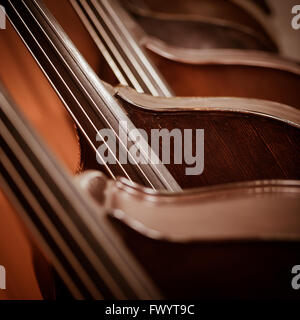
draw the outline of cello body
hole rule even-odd
[[[125,179],[120,179],[115,182],[109,181],[98,171],[86,171],[75,180],[81,188],[89,193],[101,206],[105,206],[112,224],[120,233],[124,241],[158,285],[164,296],[174,299],[199,298],[239,298],[243,299],[286,298],[298,298],[296,292],[291,289],[288,279],[290,265],[299,259],[299,244],[298,240],[299,220],[297,216],[299,209],[299,182],[294,181],[252,182],[209,187],[177,193],[155,192],[135,184],[130,183]],[[294,235],[290,223],[293,223]]]
[[[125,243],[135,255],[166,296],[171,298],[192,297],[294,297],[287,275],[291,266],[299,259],[299,218],[295,215],[299,207],[299,182],[290,180],[299,180],[299,112],[297,108],[297,82],[288,78],[287,83],[296,83],[291,100],[283,93],[263,91],[261,96],[256,87],[252,91],[238,80],[234,83],[234,96],[242,96],[267,99],[283,103],[279,104],[243,99],[225,99],[177,98],[173,99],[157,98],[137,93],[127,88],[107,87],[137,128],[144,128],[148,133],[150,129],[162,127],[169,129],[200,128],[205,130],[205,168],[201,176],[185,176],[182,166],[171,165],[167,167],[183,189],[202,187],[195,191],[172,195],[157,193],[125,182],[107,183],[100,174],[100,187],[96,184],[96,199],[103,205],[101,194],[106,184],[110,185],[107,192],[110,196],[107,206],[108,217],[116,229],[120,231]],[[82,164],[79,168],[79,146],[70,118],[62,111],[63,116],[56,117],[55,123],[62,123],[70,140],[63,141],[56,138],[45,129],[45,137],[54,141],[54,148],[58,139],[61,144],[61,149],[57,148],[58,154],[70,156],[68,166],[74,173],[86,169],[103,169],[95,161],[95,155],[81,136],[80,143]],[[79,36],[78,30],[85,31],[81,24],[72,23],[66,30],[74,29],[77,34],[77,42],[69,35],[99,75],[106,79],[103,59],[86,36]],[[232,229],[225,223],[217,228],[217,213],[222,214],[221,208],[227,205],[224,220],[233,212],[239,212],[240,222]],[[214,90],[211,95],[230,95],[217,90],[219,86],[207,84],[208,90]],[[272,212],[280,217],[277,224],[268,230],[268,223],[272,218]],[[281,224],[287,204],[291,207],[287,225]],[[6,85],[14,92],[14,82],[3,74],[0,78],[7,79]],[[205,233],[205,228],[192,229],[193,224],[201,226],[204,220],[208,229],[213,231]],[[31,103],[20,98],[18,102],[27,111]],[[261,230],[255,225],[247,230],[247,225],[251,220],[264,226]],[[266,180],[275,180],[271,183],[255,182],[238,184],[243,181]],[[227,199],[220,203],[218,209],[214,207],[215,199]],[[152,217],[149,213],[154,208],[162,212]],[[204,91],[199,94],[195,92],[187,95],[211,96]],[[58,100],[52,105],[60,110],[64,110]],[[211,212],[215,212],[208,224],[205,217]],[[190,64],[190,69],[202,69],[201,65]],[[180,75],[171,77],[174,84],[182,75],[180,70]],[[136,210],[128,208],[128,203],[135,204]],[[140,228],[135,228],[134,220],[140,222]],[[217,237],[217,231],[223,228],[224,233]],[[69,146],[73,153],[64,149],[65,144]],[[53,92],[46,86],[43,92]],[[178,221],[182,221],[182,229],[178,228]],[[226,279],[220,275],[225,269]],[[243,284],[239,281],[243,278],[248,279]],[[118,210],[123,211],[125,215],[118,215]],[[253,80],[261,78],[260,72]],[[183,90],[191,86],[179,86]],[[252,69],[261,71],[261,66]],[[202,86],[196,83],[197,91]],[[241,67],[240,75],[246,71]],[[276,199],[274,204],[268,197]],[[243,214],[249,218],[243,221]],[[36,113],[32,112],[32,118],[36,117]],[[291,75],[296,78],[297,71]],[[170,220],[172,229],[168,230]],[[202,207],[203,201],[208,207]],[[242,234],[236,230],[245,230]],[[183,258],[178,261],[178,254]],[[163,72],[164,62],[160,68]],[[257,197],[263,200],[257,202]],[[258,206],[253,208],[253,202]],[[221,276],[215,277],[215,272]]]
[[[7,23],[6,31],[0,33],[1,40],[0,61],[1,65],[0,76],[1,80],[9,91],[26,117],[43,138],[51,149],[61,160],[69,170],[75,173],[80,165],[80,150],[74,127],[60,100],[53,91],[50,85],[11,25]],[[1,189],[0,230],[1,240],[0,256],[1,264],[5,266],[8,274],[7,283],[7,290],[0,290],[0,299],[16,300],[23,299],[55,299],[55,290],[53,281],[52,268],[36,240],[24,225],[14,207],[8,201]]]
[[[124,6],[133,16],[136,21],[144,29],[147,38],[156,38],[173,46],[177,46],[185,48],[202,49],[215,49],[219,48],[253,50],[260,50],[272,52],[278,52],[277,45],[255,16],[233,1],[226,1],[221,0],[213,1],[202,0],[198,1],[191,0],[185,1],[164,1],[163,3],[153,0],[146,1],[134,0],[122,0]]]
[[[136,43],[143,47],[146,55],[166,81],[173,93],[178,96],[215,97],[243,97],[268,100],[299,107],[300,71],[299,64],[282,57],[274,51],[268,51],[261,48],[253,48],[249,45],[240,45],[234,46],[229,44],[218,47],[219,41],[209,46],[205,46],[205,42],[201,37],[197,40],[193,39],[192,32],[185,32],[185,36],[178,36],[175,44],[170,35],[178,33],[176,28],[180,28],[180,24],[184,18],[173,13],[170,13],[176,27],[169,28],[157,27],[158,32],[154,34],[156,27],[160,20],[169,21],[165,16],[161,18],[152,13],[154,17],[149,31],[142,28],[142,23],[138,24],[139,20],[126,22],[131,17],[112,2],[109,2],[111,6],[119,15],[123,23],[119,28],[127,27]],[[100,52],[93,36],[93,58],[87,48],[81,48],[77,35],[83,31],[79,23],[76,32],[67,20],[60,17],[61,10],[68,13],[73,21],[78,20],[75,10],[70,8],[70,4],[62,2],[60,10],[49,3],[49,7],[56,18],[66,31],[71,40],[79,47],[81,52],[101,79],[114,86],[120,82]],[[220,2],[200,1],[199,5],[204,3],[210,8],[206,15],[214,11]],[[199,28],[194,24],[192,28],[194,33],[198,34]],[[85,30],[80,38],[91,38]],[[230,37],[222,34],[222,38],[230,43]],[[196,14],[191,23],[200,18]],[[214,40],[214,33],[212,33],[210,41]],[[241,19],[237,12],[234,17]],[[98,52],[98,61],[96,65],[95,60]],[[224,3],[231,5],[229,1],[224,1]],[[114,59],[111,55],[107,61]],[[221,4],[219,10],[224,11]],[[188,47],[184,41],[190,42]],[[116,29],[119,22],[115,21]],[[96,32],[95,25],[91,27]],[[89,10],[96,10],[93,6]],[[149,1],[149,7],[153,1]],[[87,25],[83,25],[88,29]]]

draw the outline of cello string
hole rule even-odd
[[[16,159],[17,163],[14,171],[6,157],[1,157],[1,161],[16,177],[16,169],[23,174],[16,179],[20,184],[21,191],[31,203],[34,199],[45,205],[41,207],[33,206],[38,215],[58,216],[60,220],[56,222],[57,230],[61,230],[63,224],[66,232],[72,235],[73,247],[77,242],[77,255],[81,251],[85,258],[95,267],[94,274],[97,274],[100,280],[106,272],[105,282],[115,296],[122,297],[122,291],[126,295],[132,296],[132,290],[133,286],[141,287],[136,283],[130,284],[124,279],[138,278],[139,271],[133,261],[128,265],[128,260],[132,259],[129,254],[124,256],[124,252],[113,243],[107,223],[102,219],[99,225],[99,213],[104,210],[97,207],[97,213],[93,213],[90,206],[84,200],[83,195],[75,189],[73,184],[68,181],[68,176],[64,173],[44,147],[36,138],[33,132],[28,130],[27,125],[13,109],[9,102],[2,95],[0,114],[1,122],[0,131],[5,143],[1,142],[1,149],[7,145],[11,147],[5,149],[5,154]],[[89,286],[93,296],[99,296],[90,281]],[[91,235],[87,237],[87,233],[83,233],[83,222]],[[42,195],[35,194],[35,199],[30,194],[35,190]],[[75,223],[76,219],[80,219],[81,226]],[[23,179],[27,179],[25,186],[21,184]],[[45,219],[48,231],[51,227]],[[53,237],[57,241],[57,232]],[[114,280],[108,275],[113,274]],[[47,212],[41,209],[48,208]],[[65,233],[59,233],[65,237]],[[46,203],[42,200],[44,196]],[[68,207],[68,212],[64,209]],[[72,240],[68,239],[68,244]],[[143,283],[147,285],[147,280]],[[78,262],[82,264],[83,260]]]
[[[69,0],[74,9],[90,34],[95,43],[106,59],[115,73],[121,83],[129,85],[122,80],[127,78],[131,84],[138,92],[144,92],[156,96],[161,96],[170,97],[174,95],[156,68],[147,57],[143,49],[137,42],[134,37],[128,29],[124,20],[130,20],[130,24],[134,23],[128,14],[121,7],[117,1],[112,2],[106,1]],[[122,19],[119,17],[121,13]],[[141,91],[141,84],[143,88]]]
[[[95,151],[97,152],[97,150],[92,142],[92,140],[89,136],[87,132],[84,131],[80,124],[80,121],[72,114],[78,125],[82,128],[83,132],[85,135],[89,140]],[[94,129],[95,135],[98,131],[92,120],[89,118],[85,112],[84,108],[78,102],[78,105],[90,123],[94,126]],[[120,163],[113,153],[110,154],[115,158],[116,162],[122,170],[127,178],[130,180],[130,175],[127,173],[125,168]],[[151,185],[153,189],[154,187],[149,180],[145,175],[141,169],[140,171],[148,181],[150,185]],[[109,171],[110,171],[113,178],[116,178],[112,173],[111,171],[105,162],[104,160],[103,162],[108,170]],[[39,43],[38,43],[30,30],[28,30],[41,49],[42,51],[42,49]],[[45,55],[51,64],[51,60],[48,58],[46,54]],[[140,168],[137,162],[136,161],[136,165],[140,170]],[[55,68],[57,74],[59,75],[59,71]],[[104,142],[108,147],[109,150],[110,148],[106,143],[104,139],[103,138]],[[71,91],[70,89],[67,85],[67,87],[71,94]],[[101,156],[98,152],[98,155],[101,159]],[[125,145],[123,143],[121,140],[121,144]],[[24,21],[23,20],[24,25],[26,26]],[[135,161],[135,158],[131,160]],[[126,150],[127,153],[128,149],[124,149]],[[116,133],[114,132],[116,136],[117,137]],[[128,155],[131,157],[131,154]]]
[[[16,13],[22,21],[25,27],[30,33],[32,37],[41,50],[44,54],[46,58],[55,70],[57,74],[64,83],[69,92],[76,100],[78,105],[83,113],[85,117],[92,126],[96,134],[98,130],[92,119],[87,115],[84,109],[74,95],[72,91],[61,75],[57,69],[53,64],[42,47],[24,21],[12,3],[12,7],[13,7]],[[101,154],[99,154],[91,139],[88,134],[81,125],[80,122],[76,117],[61,95],[59,93],[57,89],[56,92],[60,95],[60,99],[62,100],[75,121],[82,131],[99,157],[101,158]],[[131,180],[125,169],[123,167],[112,152],[112,155],[120,166],[120,167],[128,179]],[[104,160],[103,163],[108,171],[115,180],[116,178]],[[111,153],[111,149],[103,138],[103,142]],[[34,55],[27,44],[23,37],[22,39],[25,43],[30,51]],[[47,36],[46,32],[42,28],[39,24],[41,30]],[[38,62],[39,66],[43,69],[43,68],[39,63],[37,57],[35,60]],[[28,11],[31,13],[32,17],[36,20],[34,16],[27,7]],[[47,79],[51,81],[47,75]],[[24,3],[25,7],[27,5]],[[22,37],[20,33],[18,34]]]
[[[140,170],[145,178],[153,189],[162,188],[171,191],[182,191],[176,181],[164,165],[156,155],[154,155],[156,159],[155,164],[152,164],[153,151],[150,156],[148,152],[148,143],[142,135],[138,143],[140,151],[147,163],[146,169],[150,167],[155,176],[159,180],[159,184],[157,186],[157,181],[153,183],[148,177],[136,160],[125,144],[126,153],[135,164]],[[80,53],[73,47],[72,54],[73,52],[73,59],[76,60],[76,64],[80,67],[82,72],[86,74],[88,69],[87,78],[94,80],[94,82],[90,82],[97,91],[101,99],[107,108],[113,115],[119,125],[124,120],[127,124],[128,128],[136,129],[131,121],[119,106],[118,102],[110,95],[104,87],[99,79],[88,64],[84,60]],[[47,20],[49,24],[59,35],[67,40],[66,43],[70,43],[70,40],[56,22],[55,26],[46,14],[42,8],[41,10],[44,16]],[[124,147],[124,142],[119,137],[115,130],[114,133],[119,143]],[[101,110],[96,103],[92,101],[97,111],[102,114]],[[113,127],[107,119],[107,123],[113,131]],[[33,2],[41,4],[41,1],[35,1]],[[84,64],[83,69],[79,64]],[[63,32],[59,32],[60,29]]]
[[[131,85],[133,87],[139,92],[145,92],[140,83],[136,78],[134,74],[125,61],[119,50],[115,47],[111,37],[108,36],[104,29],[101,25],[89,6],[85,3],[80,2],[87,12],[90,19],[96,25],[96,29],[99,33],[96,32],[92,27],[88,20],[81,9],[79,4],[75,1],[70,1],[75,10],[78,14],[91,35],[96,44],[105,57],[109,64],[116,74],[117,77],[121,84],[127,86]],[[102,37],[105,37],[105,41],[101,41],[99,35],[102,35]],[[121,69],[126,70],[122,73]],[[111,55],[110,52],[114,52]],[[105,45],[108,44],[108,46]]]
[[[81,261],[76,258],[72,250],[67,245],[57,231],[58,224],[56,221],[56,229],[53,225],[48,217],[46,212],[43,207],[46,205],[41,206],[37,200],[38,198],[32,194],[34,187],[29,188],[27,183],[23,180],[27,177],[22,170],[22,175],[18,174],[9,160],[6,155],[9,154],[9,150],[6,148],[4,153],[3,151],[1,155],[1,162],[16,182],[14,188],[22,189],[22,194],[29,204],[34,212],[38,214],[39,218],[46,229],[55,241],[57,245],[64,254],[78,275],[80,274],[80,278],[85,280],[84,281],[85,286],[92,297],[101,297],[100,292],[96,292],[95,288],[91,288],[92,281],[83,268],[79,268]],[[22,168],[27,166],[26,172],[30,172],[30,177],[35,176],[39,178],[38,182],[36,182],[44,197],[48,200],[49,194],[49,190],[46,192],[43,186],[42,178],[38,172],[30,165],[30,161],[18,147],[14,136],[11,135],[6,127],[4,122],[1,121],[1,127],[0,132],[7,145],[10,145],[10,149],[14,151],[15,156],[17,157],[18,161],[22,160],[19,170]],[[56,213],[61,212],[61,208],[56,207]],[[18,150],[19,156],[16,155]],[[55,197],[57,202],[57,197]],[[68,229],[70,231],[69,226]]]
[[[157,69],[154,64],[152,64],[145,51],[134,37],[132,32],[130,32],[128,28],[129,20],[131,25],[135,23],[131,18],[129,14],[124,10],[120,4],[119,0],[114,1],[108,0],[98,1],[100,0],[91,0],[94,4],[96,9],[103,5],[106,11],[109,16],[111,21],[115,22],[115,27],[117,31],[116,35],[121,34],[122,46],[126,45],[130,48],[132,48],[131,52],[135,54],[137,65],[142,72],[148,74],[149,81],[151,85],[155,87],[158,92],[158,96],[170,97],[174,96],[173,92]],[[134,28],[137,28],[136,23]]]
[[[24,197],[34,212],[38,212],[41,221],[44,221],[45,228],[49,231],[49,233],[53,232],[53,238],[55,238],[57,244],[68,258],[74,269],[72,270],[76,270],[76,266],[80,266],[80,262],[75,258],[74,254],[67,245],[63,241],[52,224],[48,222],[47,227],[45,220],[49,220],[45,212],[41,206],[36,200],[30,189],[29,191],[27,185],[18,173],[13,169],[13,165],[6,156],[7,150],[0,148],[1,161],[0,166],[1,183],[7,185],[4,191],[8,188],[13,189],[15,193],[17,190],[21,190]],[[58,255],[47,243],[47,254],[50,255],[52,262],[60,275],[66,282],[67,286],[74,296],[79,298],[83,297],[78,286],[69,274],[70,274],[70,270],[61,263],[58,257]],[[82,267],[76,273],[86,280],[83,282],[87,285],[87,289],[91,296],[92,297],[101,297],[100,292],[97,293],[93,287],[92,291],[89,286],[92,280],[87,276],[86,272],[82,273]],[[11,179],[18,182],[18,183],[12,186],[6,182],[9,180],[8,175],[10,175]],[[19,200],[16,196],[13,203],[19,202]],[[38,232],[37,227],[34,232]],[[34,224],[31,220],[31,225],[35,225]],[[5,169],[1,168],[3,164]],[[19,206],[24,210],[21,204]],[[12,190],[9,191],[13,194]]]
[[[161,162],[159,165],[152,165],[151,169],[153,170],[156,175],[156,179],[159,179],[161,185],[162,182],[161,182],[163,179],[163,185],[168,189],[171,191],[176,190],[176,187],[178,186],[177,190],[179,190],[180,189],[176,182],[174,179],[167,170]],[[148,178],[147,174],[140,168],[139,164],[135,161],[137,167],[140,171],[140,172],[148,182],[150,186],[154,187],[152,183]],[[34,38],[35,42],[37,42],[38,46],[42,49],[40,45],[36,39],[35,40],[34,36],[30,30],[28,30],[33,38]],[[125,147],[125,149],[128,154],[128,156],[135,160],[130,152]],[[94,74],[95,78],[94,80],[97,80],[97,84],[96,85],[100,86],[99,79]],[[28,28],[26,25],[25,21],[20,16],[18,12],[17,13],[18,15],[22,20],[21,20],[24,25]],[[34,16],[34,15],[26,5],[31,15]],[[72,71],[66,62],[64,61],[69,69],[71,71]],[[79,103],[78,105],[82,110],[83,108]],[[81,57],[77,50],[77,54],[81,59]],[[60,73],[59,72],[56,68],[56,73]],[[76,80],[78,80],[79,85],[80,83],[80,82],[77,77]],[[39,24],[39,28],[42,28],[41,24],[40,26]],[[26,40],[24,38],[23,41],[25,40],[25,44],[26,44]],[[116,101],[114,100],[113,101],[116,105]],[[92,101],[94,105],[96,104],[94,103],[96,102]],[[42,30],[44,33],[45,35],[45,32],[46,31]],[[13,9],[16,11],[17,11],[16,8]],[[96,105],[97,109],[98,111],[99,109]],[[90,118],[89,120],[92,122],[93,122]],[[121,144],[123,144],[123,141],[121,141]],[[150,155],[146,154],[146,157]],[[49,62],[49,58],[47,56],[48,60]],[[120,163],[118,164],[122,167]],[[57,48],[55,48],[56,50],[57,52]],[[150,163],[152,162],[147,161]],[[52,27],[53,27],[53,25],[51,25]],[[54,27],[58,27],[56,26],[54,26]],[[44,72],[46,71],[44,70],[43,70]],[[119,139],[118,139],[119,141],[121,140]],[[73,74],[74,76],[74,71]]]
[[[122,59],[120,62],[121,67],[125,72],[126,76],[130,77],[131,82],[134,87],[139,92],[145,92],[153,95],[157,97],[160,93],[153,83],[150,78],[143,69],[142,64],[138,62],[135,56],[135,52],[127,46],[122,44],[121,31],[114,28],[113,21],[109,16],[107,16],[102,5],[104,3],[99,4],[94,2],[89,5],[84,1],[79,1],[84,8],[88,7],[89,9],[88,15],[91,20],[98,30],[99,34],[103,35],[104,42],[109,44],[108,39],[111,39],[110,48],[112,52],[114,58],[116,58],[118,52]],[[99,30],[99,21],[90,5],[93,5],[94,9],[98,15],[102,18],[104,27],[105,26],[108,33],[105,32],[105,29]],[[125,60],[128,60],[131,65],[130,68]],[[117,40],[114,45],[113,40]],[[141,88],[141,84],[143,84],[143,89]]]

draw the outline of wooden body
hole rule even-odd
[[[172,173],[184,188],[194,187],[221,183],[263,179],[299,179],[299,156],[298,142],[299,136],[298,129],[277,121],[258,116],[257,113],[264,112],[265,102],[259,102],[256,111],[256,115],[236,112],[221,112],[209,111],[209,100],[188,100],[177,103],[176,101],[155,99],[145,109],[143,95],[139,99],[133,94],[126,99],[127,92],[120,102],[136,127],[148,130],[161,127],[170,129],[199,128],[205,130],[205,170],[201,176],[188,177],[183,174],[183,169],[176,165],[169,168]],[[180,96],[203,96],[244,97],[264,99],[289,105],[297,113],[296,109],[299,105],[300,79],[300,69],[298,65],[271,54],[248,51],[232,50],[227,51],[211,50],[206,53],[202,50],[191,50],[176,48],[150,40],[144,44],[154,52],[151,57],[167,80],[176,94]],[[79,21],[75,29],[58,15],[63,10],[69,14],[69,19],[76,19],[76,14],[66,3],[62,3],[60,8],[54,8],[49,2],[50,8],[75,44],[80,45],[79,39],[88,39],[88,34],[83,29]],[[92,52],[82,45],[79,49],[102,79],[113,84],[117,83],[113,74],[99,53],[95,46]],[[86,167],[94,169],[98,167],[93,158],[85,153],[83,163],[88,163]],[[276,111],[283,111],[278,118],[284,119],[287,113],[284,106],[273,104],[271,114]],[[239,104],[237,109],[246,110],[248,106],[246,101],[233,101],[233,105]],[[78,32],[82,32],[82,37],[78,38]],[[237,160],[242,154],[243,160]],[[230,110],[230,103],[226,110]],[[164,105],[168,105],[167,111]],[[197,108],[202,111],[197,112]]]
[[[207,0],[169,1],[162,2],[154,0],[143,1],[137,0],[123,0],[122,2],[145,32],[148,38],[156,38],[172,45],[187,48],[207,49],[210,48],[232,48],[254,50],[277,51],[277,46],[268,34],[253,15],[233,1],[219,0],[211,1]]]
[[[0,65],[0,78],[32,125],[39,133],[50,147],[69,170],[75,173],[80,165],[80,150],[74,127],[62,103],[52,89],[49,83],[10,23],[7,23],[7,29],[0,33]],[[53,299],[55,295],[51,267],[45,257],[41,254],[41,250],[35,238],[28,231],[13,208],[4,196],[1,189],[0,224],[1,233],[0,258],[0,264],[5,266],[8,274],[7,283],[7,290],[0,290],[0,299]]]
[[[181,42],[173,43],[169,35],[179,33],[159,28],[160,32],[167,32],[163,40],[159,34],[152,35],[141,29],[138,25],[130,23],[128,28],[137,42],[143,46],[149,58],[164,78],[176,96],[242,97],[262,99],[278,102],[292,106],[299,107],[300,76],[300,68],[298,63],[284,59],[279,55],[247,46],[243,47],[239,46],[199,46],[195,40],[191,39],[191,45],[187,47]],[[79,18],[69,3],[62,1],[59,6],[55,6],[50,2],[45,1],[58,21],[100,78],[115,87],[119,82],[88,33],[84,28]],[[189,39],[190,32],[187,32],[185,37],[176,36],[176,39]],[[60,12],[68,13],[68,19],[64,19]],[[70,20],[77,21],[76,26],[69,24]],[[207,5],[215,8],[211,0]],[[197,34],[197,29],[194,25],[193,29]],[[236,13],[233,17],[240,17]],[[223,39],[229,39],[223,35]],[[229,1],[224,1],[229,5]]]
[[[201,188],[197,190],[174,194],[153,191],[130,183],[123,178],[116,182],[108,181],[98,172],[88,171],[75,180],[83,189],[91,194],[101,207],[105,207],[112,224],[121,234],[124,242],[142,264],[165,296],[171,298],[299,298],[297,292],[291,289],[290,267],[299,259],[299,182],[291,181],[255,182],[223,185],[218,187]]]
[[[278,179],[291,179],[296,180],[300,179],[299,162],[299,148],[300,140],[299,127],[300,121],[298,109],[275,103],[258,100],[215,98],[159,98],[137,93],[133,90],[120,87],[115,90],[117,98],[136,127],[143,129],[151,136],[151,129],[158,129],[165,128],[169,130],[180,129],[182,133],[184,129],[204,129],[204,172],[200,175],[185,175],[185,168],[189,166],[184,164],[177,165],[172,162],[166,165],[181,187],[185,189],[217,184],[255,180]],[[83,154],[83,166],[88,169],[98,169],[99,165],[93,156],[93,152],[88,146]],[[171,159],[174,159],[174,144],[171,143]],[[196,149],[195,139],[193,135],[193,153]]]
[[[156,63],[169,80],[175,92],[182,95],[209,96],[242,96],[267,99],[291,105],[248,100],[221,100],[177,98],[163,99],[138,94],[123,88],[109,89],[137,128],[149,129],[164,127],[170,129],[200,128],[205,130],[205,168],[202,175],[186,177],[182,166],[170,165],[168,169],[183,188],[202,187],[218,185],[217,189],[201,189],[181,194],[167,195],[120,183],[113,184],[107,189],[111,196],[106,205],[106,214],[123,237],[124,241],[167,297],[295,297],[290,287],[290,268],[299,261],[299,182],[290,180],[299,180],[299,104],[299,76],[297,67],[283,63],[283,67],[248,66],[246,62],[204,66],[200,64],[166,60],[162,55],[156,55]],[[73,126],[61,103],[9,25],[10,31],[5,38],[2,63],[10,69],[0,74],[9,90],[59,156],[63,159],[73,173],[79,172],[79,154],[83,149],[81,169],[102,169],[95,161],[95,154],[85,140],[81,139],[80,149]],[[63,1],[59,4],[47,1],[50,8],[89,63],[102,79],[115,83],[115,79],[71,8]],[[42,298],[41,291],[35,278],[30,289],[16,293],[15,298]],[[37,88],[29,98],[24,99],[24,93],[28,93],[33,87],[28,88],[28,71],[22,72],[15,62],[24,60],[25,66],[34,73],[33,78]],[[225,205],[230,219],[217,226],[218,214]],[[32,254],[29,250],[25,259],[30,268],[27,273],[33,279]],[[17,59],[11,59],[8,50],[13,51],[16,45],[23,54]],[[283,223],[268,225],[276,208],[276,218]],[[149,219],[149,212],[154,208],[161,213],[161,218],[158,214]],[[132,221],[138,221],[145,228],[134,230]],[[223,185],[248,180],[257,181],[249,184]],[[194,237],[187,231],[197,224],[203,228],[193,231]],[[103,206],[102,186],[96,198]],[[53,113],[45,113],[44,105],[52,105]],[[288,219],[284,225],[286,206],[290,206]],[[51,289],[51,280],[48,272],[49,280],[42,288]],[[211,212],[216,213],[208,222],[204,217]],[[227,234],[217,237],[219,230],[228,230]],[[254,221],[255,227],[247,229],[247,224]],[[120,217],[115,209],[122,210],[125,215]],[[183,221],[181,230],[176,229],[179,221]],[[254,77],[247,81],[245,71]],[[57,137],[59,127],[66,131]],[[128,203],[135,205],[135,211],[128,208]],[[44,293],[44,297],[51,297],[51,290]],[[6,261],[13,261],[5,251]],[[166,233],[169,220],[172,228]],[[210,234],[205,233],[205,222]],[[202,207],[203,203],[209,203],[207,208]],[[286,181],[261,181],[266,179]],[[248,214],[245,221],[241,214]],[[8,213],[6,219],[14,219]],[[172,217],[172,211],[176,211],[176,216]],[[229,216],[233,211],[237,216]],[[37,109],[31,111],[33,104]],[[263,229],[258,227],[262,221]],[[185,220],[186,211],[189,219]],[[214,206],[217,197],[218,205]],[[275,205],[271,200],[274,196]]]

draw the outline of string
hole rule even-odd
[[[134,23],[130,17],[121,7],[117,1],[112,2],[108,1],[101,1],[69,0],[90,34],[95,43],[106,59],[115,73],[120,82],[125,85],[131,84],[138,92],[144,92],[156,96],[162,96],[169,97],[173,96],[171,90],[148,58],[146,54],[127,27],[128,21],[132,24]],[[130,83],[123,81],[126,77]]]
[[[139,165],[132,156],[128,149],[124,145],[123,140],[122,142],[107,120],[107,125],[112,129],[119,143],[133,161],[140,172],[152,187],[155,188],[151,182],[145,174]],[[52,66],[56,72],[57,75],[63,80],[57,69],[53,64],[33,34],[17,11],[15,7],[14,8],[22,22],[29,32],[31,36],[37,44],[42,52],[43,52],[48,61]],[[86,131],[81,127],[80,122],[72,112],[68,106],[67,107],[74,119],[88,139],[91,144],[96,152],[97,151],[91,139]],[[96,133],[98,132],[97,127],[94,123],[92,119],[88,116],[83,108],[77,100],[77,104],[81,110],[88,121],[92,124],[94,132]],[[83,91],[85,89],[81,84],[76,75],[72,71],[56,47],[55,48],[56,52],[60,55],[60,58],[64,61],[66,66],[75,78]],[[48,36],[42,26],[38,22],[34,15],[26,4],[24,4],[29,12],[40,28],[47,37],[49,41],[50,40]],[[126,170],[118,160],[115,155],[111,153],[119,167],[121,168],[125,175],[130,179],[130,175],[126,171]],[[72,94],[72,91],[65,81],[64,84],[70,93]],[[93,103],[95,108],[101,113],[101,111],[91,98],[92,103]],[[103,139],[103,141],[110,151],[110,148]],[[112,178],[116,178],[115,177],[111,171]],[[105,116],[102,115],[104,120],[106,120]],[[62,99],[66,106],[66,102]],[[102,156],[98,154],[100,158]],[[105,167],[109,169],[107,165]],[[83,67],[87,67],[86,65]],[[56,85],[52,83],[52,85]]]
[[[90,276],[97,274],[98,280],[97,285],[101,284],[101,290],[105,290],[107,297],[135,297],[131,286],[136,286],[136,292],[139,296],[139,284],[128,283],[125,279],[129,279],[128,272],[139,282],[147,287],[147,278],[141,280],[138,268],[132,260],[129,266],[130,255],[126,258],[125,249],[116,247],[112,240],[110,231],[104,229],[111,229],[103,219],[98,218],[102,216],[101,209],[97,208],[97,212],[93,212],[89,204],[85,202],[83,197],[68,180],[67,176],[60,168],[46,151],[43,145],[37,141],[32,131],[29,131],[27,126],[4,97],[0,96],[1,102],[0,117],[1,121],[0,131],[5,143],[0,139],[1,162],[14,177],[15,185],[11,191],[15,192],[18,188],[33,209],[48,232],[65,256],[80,278],[82,284],[94,298],[101,298],[102,295],[94,282],[96,278]],[[69,243],[76,243],[76,257],[73,252],[74,246]],[[80,253],[85,257],[85,261],[79,260]],[[89,229],[89,233],[83,233],[84,227]],[[143,295],[147,293],[143,289],[140,293]],[[14,159],[15,165],[7,158]],[[122,273],[127,274],[126,278],[122,278]],[[51,221],[57,223],[51,227]],[[68,233],[72,235],[71,239],[67,237]],[[104,287],[110,288],[111,294]],[[67,265],[60,259],[65,268]],[[74,282],[71,287],[76,289]],[[99,279],[104,279],[105,285]],[[57,216],[60,220],[53,220]],[[66,246],[65,240],[68,244],[69,250]],[[5,172],[2,168],[2,177]]]

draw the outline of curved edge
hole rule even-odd
[[[211,11],[211,15],[204,15],[200,13],[188,14],[157,12],[147,9],[136,6],[129,2],[128,1],[125,5],[131,13],[138,16],[160,20],[169,21],[192,22],[206,23],[206,24],[233,29],[241,32],[256,39],[268,47],[272,49],[278,49],[273,37],[265,30],[263,25],[259,22],[260,29],[257,25],[255,28],[244,24],[237,20],[233,21],[226,17],[221,17],[217,15],[213,15]],[[251,18],[255,20],[255,19],[251,12],[247,10],[242,6],[232,1],[232,4],[237,6],[247,14],[251,16]],[[147,37],[146,33],[144,36]]]
[[[300,128],[300,110],[290,106],[275,102],[264,100],[247,98],[225,97],[189,97],[185,98],[179,97],[170,98],[160,97],[154,97],[150,95],[139,93],[128,87],[118,86],[116,89],[116,94],[122,99],[135,106],[145,110],[150,110],[160,112],[175,112],[198,111],[208,112],[213,111],[233,112],[256,115],[281,121],[295,127]]]
[[[126,191],[131,194],[139,195],[148,200],[157,201],[158,197],[166,203],[177,200],[181,202],[183,200],[190,201],[191,198],[197,198],[197,199],[210,197],[213,198],[221,196],[221,194],[226,194],[227,196],[236,194],[240,195],[245,194],[260,194],[288,192],[296,193],[300,195],[300,180],[287,180],[283,179],[263,180],[257,180],[242,182],[228,183],[224,184],[187,189],[179,192],[171,192],[163,190],[155,190],[143,186],[122,177],[119,177],[115,182],[115,186],[120,190]]]
[[[300,204],[300,181],[284,180],[269,180],[238,183],[187,190],[179,194],[174,193],[156,192],[128,182],[122,178],[117,181],[115,185],[117,196],[122,198],[122,193],[126,195],[126,200],[128,201],[127,193],[134,200],[138,210],[139,203],[143,203],[144,209],[142,215],[139,210],[138,214],[124,211],[121,207],[110,211],[109,215],[144,236],[156,240],[181,243],[210,242],[253,242],[257,241],[270,242],[290,242],[300,242],[300,231],[286,231],[286,226],[282,229],[273,222],[274,226],[266,227],[266,219],[272,226],[272,212],[265,213],[262,209],[274,202],[281,215],[281,219],[292,221],[296,214],[300,214],[300,210],[286,213],[286,203],[279,204],[283,198],[291,202],[291,196]],[[225,222],[223,234],[219,234],[220,226],[214,230],[214,222],[220,222],[220,215],[210,212],[206,207],[211,207],[216,210],[222,211],[225,205],[225,211],[233,212]],[[256,227],[252,230],[244,232],[253,219],[262,219],[263,231]],[[150,206],[152,211],[150,223],[149,218],[143,218]],[[197,223],[200,228],[200,221],[203,229],[186,231]],[[178,232],[174,231],[173,223],[178,223],[183,230]],[[180,214],[169,212],[176,207],[182,208]],[[251,211],[256,209],[260,211],[251,215]],[[278,218],[278,211],[273,218]],[[276,196],[280,198],[276,203]],[[161,224],[166,225],[161,229]],[[204,218],[199,219],[202,214]]]
[[[279,57],[278,55],[262,51],[254,50],[230,49],[197,49],[183,48],[171,46],[160,40],[150,37],[146,37],[143,44],[151,51],[170,60],[185,63],[203,65],[207,64],[222,65],[239,65],[270,68],[288,72],[300,75],[300,65],[295,62]]]
[[[300,222],[299,218],[300,210],[300,180],[265,180],[234,183],[197,188],[175,193],[164,191],[155,191],[132,182],[124,178],[120,178],[115,181],[110,180],[98,171],[90,171],[76,178],[76,183],[93,197],[101,207],[105,207],[106,214],[143,236],[156,240],[180,243],[203,242],[221,242],[278,241],[282,242],[293,241],[300,242]],[[106,197],[99,201],[99,194]]]

